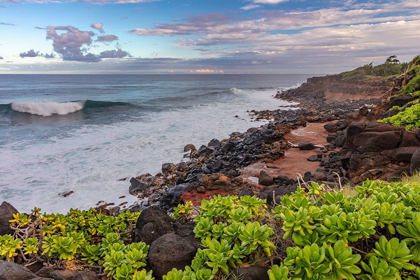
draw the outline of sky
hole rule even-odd
[[[408,61],[420,53],[420,0],[196,0],[0,0],[0,74],[77,74],[146,73],[179,74],[194,73],[209,74],[333,74],[370,63],[378,64],[384,62],[388,56],[397,55],[400,61]]]

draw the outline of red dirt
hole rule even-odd
[[[369,99],[374,98],[381,98],[383,95],[384,94],[372,95],[359,94],[345,93],[339,93],[327,91],[323,93],[324,94],[327,101],[328,102],[338,101],[353,100]]]
[[[244,168],[241,177],[247,182],[255,184],[248,177],[259,177],[260,170],[265,170],[269,175],[274,176],[282,175],[291,178],[296,178],[297,174],[303,175],[306,172],[315,172],[319,166],[319,162],[310,162],[306,159],[312,155],[319,153],[319,149],[307,151],[300,150],[296,148],[291,148],[286,151],[284,156],[276,160],[263,159]],[[325,123],[307,123],[307,126],[291,131],[291,133],[285,136],[286,140],[294,144],[305,142],[310,142],[319,145],[327,145],[326,138],[329,133],[324,128]]]

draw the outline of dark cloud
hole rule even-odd
[[[120,49],[116,50],[109,50],[101,52],[99,56],[101,58],[123,58],[129,56],[129,53]]]
[[[11,26],[16,26],[16,24],[10,23],[0,22],[0,25]]]
[[[34,51],[34,49],[33,49],[29,50],[30,51],[20,53],[19,55],[21,58],[30,57],[35,57],[42,56],[42,54],[38,51]]]
[[[92,22],[91,27],[97,30],[102,33],[104,33],[103,27],[103,23],[93,23]]]
[[[101,42],[108,42],[117,41],[118,39],[118,37],[114,35],[105,35],[103,36],[98,36],[96,41]]]
[[[48,59],[53,58],[55,58],[55,55],[53,53],[49,54],[48,55],[47,53],[43,55],[43,57]]]
[[[0,56],[0,60],[3,60],[3,58],[4,57]]]
[[[101,59],[96,55],[91,53],[87,53],[86,46],[90,46],[92,42],[92,38],[96,35],[90,31],[82,31],[72,26],[48,26],[47,31],[47,40],[53,40],[53,45],[54,51],[60,54],[65,61],[97,62]],[[59,34],[58,35],[57,31],[68,31],[63,33]]]

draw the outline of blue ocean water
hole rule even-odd
[[[128,194],[129,183],[117,180],[145,173],[159,173],[162,162],[181,162],[184,144],[193,143],[198,147],[214,138],[222,139],[237,131],[244,131],[250,127],[264,124],[252,122],[247,111],[251,110],[276,109],[289,103],[272,98],[277,91],[295,86],[305,81],[308,75],[0,75],[0,201],[7,200],[20,211],[28,211],[35,206],[49,212],[64,212],[73,207],[85,209],[93,206],[99,201],[118,204],[126,201],[130,203],[136,199]],[[59,193],[74,191],[71,196],[64,198]]]

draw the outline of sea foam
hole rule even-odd
[[[67,102],[63,103],[53,102],[14,102],[10,105],[14,111],[47,117],[55,114],[60,115],[66,115],[84,109],[85,101],[79,101],[77,102]]]

